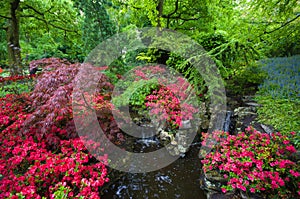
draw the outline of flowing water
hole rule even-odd
[[[180,158],[168,166],[154,172],[133,174],[134,173],[122,173],[118,172],[117,177],[115,175],[115,179],[110,179],[113,181],[110,187],[104,191],[104,195],[100,198],[107,199],[182,199],[206,199],[204,191],[200,189],[200,174],[201,168],[200,159],[198,158],[198,154],[200,147],[200,143],[199,140],[191,145],[190,150],[186,153],[185,157]],[[159,141],[155,138],[147,138],[135,141],[136,148],[141,151],[145,152],[148,148],[159,147]]]

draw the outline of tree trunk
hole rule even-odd
[[[17,15],[17,11],[19,7],[20,0],[13,0],[10,4],[10,11],[11,19],[8,20],[7,35],[7,42],[8,58],[10,67],[10,71],[11,75],[21,75],[23,71],[22,68],[21,55],[21,51],[19,41],[19,16]]]
[[[158,4],[156,8],[158,12],[157,24],[157,28],[159,28],[160,30],[161,26],[161,18],[163,14],[163,6],[164,0],[158,0]]]

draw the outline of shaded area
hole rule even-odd
[[[199,181],[201,168],[200,159],[198,158],[198,154],[200,147],[200,143],[197,137],[187,153],[185,157],[180,158],[168,166],[159,170],[152,172],[139,174],[123,173],[116,171],[112,171],[110,178],[111,178],[111,183],[109,188],[103,191],[104,192],[103,199],[117,199],[138,198],[153,199],[151,198],[168,199],[172,198],[185,199],[195,198],[202,199],[206,199],[204,191],[200,189]],[[142,141],[138,140],[135,144],[138,148],[144,149],[144,147],[140,147]],[[146,140],[144,146],[150,143]],[[152,145],[151,147],[157,147]]]

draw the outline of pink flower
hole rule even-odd
[[[221,188],[222,192],[225,193],[227,192],[226,188]]]
[[[300,175],[300,173],[296,171],[290,170],[290,173],[295,177],[299,177]]]
[[[296,151],[295,147],[291,145],[287,146],[286,145],[286,150],[290,151],[291,153],[295,153]]]
[[[294,132],[290,132],[291,135],[295,136],[297,134]]]

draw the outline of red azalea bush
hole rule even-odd
[[[117,106],[128,105],[124,103],[124,99],[131,98],[129,103],[134,111],[135,110],[143,116],[145,115],[145,109],[149,111],[150,115],[154,117],[159,122],[167,122],[167,126],[171,129],[178,128],[183,120],[189,120],[193,119],[194,114],[198,112],[198,110],[195,105],[196,99],[192,99],[193,97],[192,86],[183,78],[174,71],[160,66],[146,66],[142,67],[140,66],[134,68],[130,73],[126,74],[126,78],[121,78],[119,83],[120,87],[125,87],[126,91],[114,99],[116,103],[113,103]]]
[[[171,84],[166,86],[162,86],[157,92],[156,90],[146,97],[146,101],[145,105],[151,109],[149,113],[156,116],[159,115],[159,120],[163,121],[166,120],[171,126],[176,127],[181,126],[183,120],[189,120],[193,119],[193,114],[198,111],[194,106],[188,103],[184,102],[184,101],[188,96],[186,92],[187,88],[188,90],[186,82],[182,78],[178,78],[178,82],[175,84]]]
[[[23,75],[25,76],[19,75],[15,75],[17,76],[4,77],[0,77],[0,83],[10,82],[14,82],[22,80],[29,79],[37,76],[35,75]]]
[[[248,127],[245,133],[243,132],[236,135],[229,135],[229,133],[220,131],[216,131],[211,134],[203,133],[203,139],[202,146],[211,147],[214,140],[219,143],[212,147],[212,152],[206,155],[206,157],[202,160],[204,172],[209,172],[209,170],[216,170],[228,180],[227,185],[222,186],[222,191],[225,192],[238,189],[250,193],[259,193],[259,192],[278,195],[281,198],[297,198],[300,194],[299,165],[289,159],[289,156],[297,151],[291,144],[289,138],[278,133],[275,133],[271,135],[261,133],[250,127]],[[293,136],[296,133],[292,132]]]
[[[89,198],[99,198],[99,190],[108,179],[105,164],[107,160],[106,156],[94,158],[86,149],[76,133],[72,112],[72,103],[71,94],[73,90],[74,82],[74,78],[78,71],[79,64],[72,64],[63,60],[51,58],[40,60],[35,62],[36,68],[40,63],[44,72],[37,77],[37,82],[33,93],[18,95],[8,95],[0,101],[0,171],[1,177],[0,194],[0,198],[17,198],[25,196],[27,198],[40,198],[44,197],[51,198],[59,197],[60,192],[66,192],[68,198],[76,198],[80,197]],[[102,121],[101,126],[106,127],[104,131],[114,139],[123,138],[118,133],[119,131],[112,117],[111,110],[109,92],[103,93],[104,90],[112,88],[106,77],[102,75],[98,86],[99,90],[95,97],[93,105],[97,113],[98,119]],[[90,142],[91,147],[101,150],[101,144]]]

